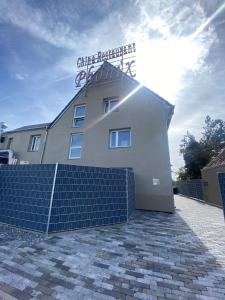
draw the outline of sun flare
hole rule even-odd
[[[210,16],[207,18],[201,6],[198,7],[199,10],[195,20],[196,26],[193,32],[186,35],[181,33],[175,34],[171,28],[177,24],[181,24],[175,20],[179,20],[179,11],[174,18],[174,23],[162,16],[158,16],[150,17],[145,8],[142,9],[142,21],[139,27],[131,27],[127,34],[127,40],[136,40],[137,46],[137,59],[136,64],[137,78],[140,82],[171,102],[175,104],[177,96],[185,84],[184,76],[190,72],[195,72],[200,70],[203,66],[212,44],[216,39],[214,28],[212,22],[221,12],[225,10],[225,2]],[[190,27],[188,23],[186,28]]]
[[[188,70],[194,71],[198,69],[199,59],[204,49],[194,41],[191,41],[187,38],[178,38],[172,37],[164,40],[154,40],[146,42],[137,43],[137,79],[142,83],[150,88],[154,91],[172,102],[178,92],[182,87],[182,78]]]

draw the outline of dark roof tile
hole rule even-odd
[[[51,124],[49,123],[40,123],[42,124],[29,125],[17,128],[17,129],[12,130],[4,132],[5,133],[17,132],[21,131],[32,130],[45,128]]]
[[[204,169],[208,169],[221,166],[225,166],[225,148],[223,148],[216,157],[213,157],[209,163],[204,167]]]

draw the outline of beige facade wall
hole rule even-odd
[[[116,82],[105,85],[88,88],[68,109],[63,116],[49,129],[43,163],[53,163],[57,162],[71,164],[110,167],[130,167],[134,168],[136,189],[136,207],[140,209],[145,209],[170,212],[174,212],[174,203],[173,199],[170,166],[167,131],[168,107],[163,104],[144,90],[140,90],[120,106],[118,111],[112,113],[105,118],[103,111],[103,99],[109,97],[118,97],[122,100],[135,87],[122,81],[122,83]],[[109,149],[109,132],[113,129],[123,129],[126,128],[131,128],[131,148],[125,148]],[[69,149],[71,134],[79,132],[84,133],[84,138],[81,159],[69,159]],[[87,108],[85,121],[85,125],[80,128],[73,128],[73,123],[74,107],[80,104],[86,104]],[[160,185],[153,185],[153,178],[160,179]]]
[[[136,208],[141,209],[170,212],[174,212],[174,203],[173,196],[167,130],[167,126],[169,110],[169,106],[159,100],[159,98],[145,89],[141,89],[121,105],[118,110],[105,117],[103,110],[103,99],[109,97],[117,97],[121,100],[131,92],[137,85],[123,80],[121,80],[102,85],[91,86],[82,93],[69,107],[65,112],[53,125],[48,131],[43,159],[43,163],[59,163],[94,166],[109,167],[129,167],[133,168],[135,176],[136,198]],[[12,133],[8,134],[5,142],[2,148],[6,148],[7,144],[8,138],[13,137],[13,147],[16,157],[20,160],[28,161],[31,163],[39,163],[42,155],[45,135],[45,129],[40,130],[31,130]],[[131,128],[131,148],[109,148],[109,132],[113,129],[124,129]],[[83,132],[84,136],[82,152],[80,159],[69,159],[69,154],[71,133]],[[85,126],[78,128],[73,128],[74,106],[85,103],[87,107],[85,121]],[[41,134],[41,144],[38,152],[28,152],[30,137],[37,134]],[[153,179],[159,179],[160,185],[153,185]]]
[[[14,152],[14,157],[19,161],[17,162],[23,161],[27,161],[32,164],[36,164],[40,163],[41,158],[41,154],[43,150],[45,135],[45,129],[38,129],[34,130],[31,130],[15,132],[8,133],[4,135],[5,139],[4,143],[0,143],[0,149],[4,150],[8,148],[8,143],[10,138],[13,138],[12,143],[12,149]],[[29,147],[31,139],[30,138],[35,135],[41,135],[41,143],[39,149],[39,151],[35,152],[33,152],[29,151]]]
[[[204,169],[200,172],[202,173],[203,185],[203,190],[204,200],[209,203],[222,207],[222,202],[219,185],[218,178],[218,173],[223,172],[225,172],[225,166],[221,167],[215,167],[207,169]]]

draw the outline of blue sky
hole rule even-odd
[[[176,170],[184,163],[178,153],[180,141],[183,135],[188,130],[198,137],[206,115],[225,119],[225,87],[224,83],[225,73],[225,12],[222,6],[223,0],[202,0],[116,1],[91,0],[87,1],[49,0],[44,1],[36,0],[0,0],[0,121],[5,121],[11,129],[25,125],[51,121],[75,94],[74,79],[76,72],[76,61],[77,57],[116,47],[133,41],[137,42],[137,78],[154,91],[176,106],[174,116],[169,133],[170,146],[173,169]]]

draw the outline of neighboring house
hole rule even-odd
[[[218,156],[214,157],[201,171],[203,182],[203,191],[204,199],[205,201],[218,206],[222,208],[222,202],[220,190],[218,180],[218,173],[224,173],[225,171],[225,148],[223,149],[222,149],[218,155]]]
[[[19,163],[28,162],[32,164],[60,162],[66,164],[87,165],[91,166],[133,168],[135,176],[136,200],[136,207],[140,209],[173,212],[174,206],[167,132],[173,113],[174,107],[169,103],[145,87],[139,87],[139,83],[114,67],[106,61],[95,74],[98,77],[101,73],[101,80],[96,81],[90,80],[75,96],[55,119],[52,123],[24,127],[4,133],[4,141],[1,145],[2,149],[12,149]],[[104,78],[103,74],[110,71],[114,74],[109,80]]]
[[[18,161],[18,163],[40,163],[44,145],[44,139],[46,132],[46,130],[50,123],[45,123],[43,124],[39,124],[21,127],[17,129],[11,131],[5,132],[2,138],[3,143],[0,144],[0,149],[4,149],[13,150],[14,156]]]

